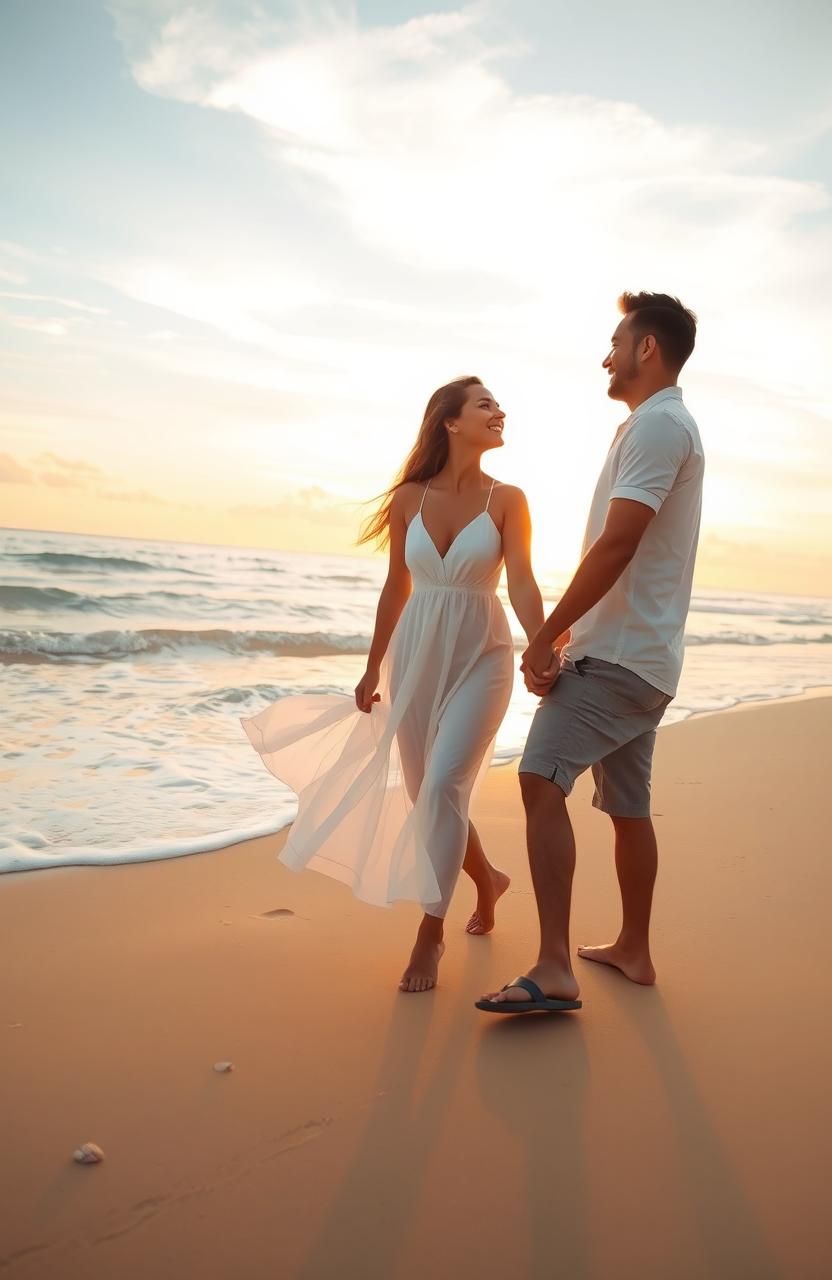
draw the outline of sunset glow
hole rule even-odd
[[[411,443],[433,387],[462,372],[482,375],[507,410],[506,447],[492,462],[497,475],[526,489],[535,521],[535,559],[543,569],[567,572],[575,565],[594,479],[623,409],[607,400],[602,368],[622,288],[668,290],[698,311],[701,336],[681,382],[709,455],[699,583],[832,593],[827,524],[831,400],[826,386],[830,202],[823,153],[823,39],[788,102],[773,99],[766,66],[788,36],[787,28],[757,31],[738,94],[735,70],[699,89],[709,19],[683,41],[650,4],[642,24],[598,28],[599,6],[472,4],[207,5],[113,2],[12,8],[4,33],[6,93],[32,105],[5,144],[4,168],[17,176],[0,228],[0,349],[6,394],[0,416],[0,525],[351,553],[366,500],[386,487]],[[742,29],[753,9],[742,3],[719,21]],[[672,57],[674,75],[655,72]]]

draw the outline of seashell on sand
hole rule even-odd
[[[95,1143],[84,1143],[76,1149],[73,1155],[74,1162],[84,1164],[92,1164],[101,1162],[104,1158],[104,1154],[101,1148]]]
[[[214,1064],[214,1070],[218,1073],[227,1073],[234,1070],[234,1064],[229,1061],[221,1061]]]

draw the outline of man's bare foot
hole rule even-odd
[[[536,983],[547,997],[555,999],[574,1000],[579,996],[579,985],[570,969],[544,962],[536,964],[528,970],[526,976]],[[506,990],[486,993],[482,998],[499,1003],[506,1001],[529,1001],[529,992],[524,988],[512,986]]]
[[[506,892],[510,884],[510,877],[502,872],[495,870],[490,874],[488,884],[478,887],[477,908],[471,916],[466,926],[466,932],[473,935],[483,935],[492,931],[494,927],[494,914],[496,901]]]
[[[630,980],[642,985],[653,985],[656,980],[656,973],[650,958],[649,954],[629,952],[618,943],[601,946],[581,946],[577,948],[577,955],[584,959],[612,966],[618,969]]]
[[[399,983],[399,990],[405,992],[420,992],[429,990],[435,987],[438,976],[438,966],[445,949],[444,942],[435,938],[423,937],[420,930],[407,967]]]

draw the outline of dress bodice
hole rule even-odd
[[[412,577],[414,590],[439,587],[478,591],[495,592],[498,583],[502,561],[501,537],[489,513],[484,511],[463,527],[451,544],[445,556],[441,557],[424,524],[421,513],[417,513],[408,527],[405,545],[405,560]]]
[[[435,588],[442,588],[491,593],[496,591],[502,563],[502,541],[501,536],[488,510],[488,503],[485,509],[472,519],[456,534],[444,557],[440,555],[424,523],[421,507],[408,526],[405,543],[405,560],[412,577],[414,591]]]

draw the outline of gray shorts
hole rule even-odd
[[[585,657],[573,663],[568,657],[552,690],[542,698],[534,718],[518,770],[540,775],[555,783],[568,797],[578,776],[591,766],[595,783],[594,806],[616,817],[649,817],[650,811],[651,769],[656,730],[672,698],[626,668],[595,657]]]

